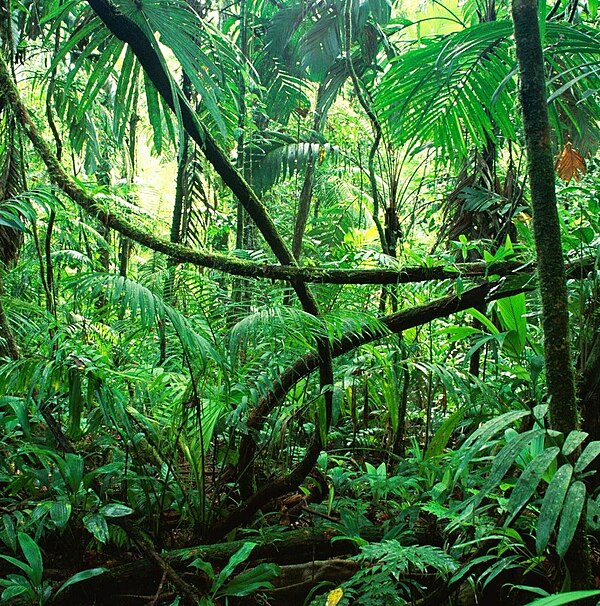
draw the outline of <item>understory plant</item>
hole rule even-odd
[[[53,587],[49,581],[43,579],[44,570],[42,554],[38,545],[28,534],[18,532],[18,543],[25,560],[6,555],[0,555],[1,558],[21,571],[23,574],[10,573],[4,578],[0,579],[0,586],[4,588],[0,597],[5,604],[25,604],[33,606],[43,606],[50,603],[71,585],[95,577],[104,573],[107,569],[101,568],[96,568],[81,571],[71,576],[57,588]]]

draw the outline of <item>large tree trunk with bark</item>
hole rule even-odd
[[[513,0],[512,9],[520,77],[520,96],[524,123],[533,214],[534,237],[537,251],[539,286],[542,303],[545,366],[551,425],[566,435],[578,426],[575,385],[569,338],[569,324],[566,280],[555,188],[555,176],[550,128],[548,116],[544,61],[539,25],[538,4],[536,0]],[[574,589],[588,588],[591,579],[590,558],[585,532],[585,523],[581,522],[566,559],[570,564],[571,581]]]

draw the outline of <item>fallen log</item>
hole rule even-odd
[[[156,592],[163,580],[164,566],[157,564],[156,558],[145,557],[138,560],[116,566],[99,576],[69,587],[54,603],[63,606],[84,606],[88,604],[98,606],[138,606],[147,602],[147,596]],[[282,565],[301,565],[298,570],[306,568],[306,562],[357,554],[358,548],[353,540],[337,540],[332,543],[331,539],[342,534],[332,527],[324,527],[285,531],[255,546],[248,560],[252,564],[267,561]],[[186,583],[206,587],[206,578],[200,578],[194,569],[189,567],[189,563],[198,557],[220,568],[248,541],[256,542],[249,538],[230,542],[181,548],[160,554],[161,560],[185,579]],[[362,534],[362,538],[368,541],[379,541],[383,533],[379,527],[367,527]]]

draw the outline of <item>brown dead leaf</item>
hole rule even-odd
[[[555,167],[558,177],[567,182],[573,179],[578,182],[587,171],[585,160],[579,152],[573,148],[570,142],[566,142],[561,152],[558,156],[555,163]]]

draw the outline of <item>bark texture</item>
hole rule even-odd
[[[512,11],[520,76],[520,94],[527,150],[529,179],[533,211],[533,223],[538,265],[539,288],[541,297],[546,377],[551,425],[565,434],[577,428],[578,423],[574,373],[570,350],[567,288],[555,188],[555,175],[548,113],[543,51],[540,33],[537,0],[513,0]],[[590,557],[585,532],[585,513],[565,560],[574,564],[569,566],[573,589],[588,588],[591,578]]]
[[[550,403],[551,422],[554,428],[565,433],[577,427],[577,412],[574,376],[570,353],[566,281],[555,188],[554,162],[546,99],[546,90],[543,55],[539,30],[537,2],[530,0],[514,0],[513,5],[513,14],[521,83],[521,104],[525,128],[533,217],[534,234],[537,253],[539,284],[543,310],[544,347],[546,367],[546,378]]]

